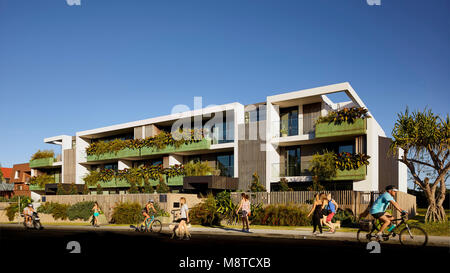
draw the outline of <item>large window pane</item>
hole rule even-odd
[[[229,154],[227,155],[218,155],[217,158],[217,165],[216,167],[219,171],[220,169],[220,175],[223,176],[233,177],[234,175],[234,156],[233,154]]]

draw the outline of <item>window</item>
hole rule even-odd
[[[191,162],[192,161],[194,163],[201,162],[201,157],[197,155],[190,155],[192,156],[188,156],[186,162],[187,163]]]
[[[19,179],[19,175],[20,173],[21,172],[17,171],[16,170],[14,179]]]
[[[294,148],[290,148],[286,149],[286,154],[285,161],[286,159],[285,168],[285,176],[300,176],[301,174],[301,158],[300,147],[292,147]]]
[[[282,135],[287,134],[288,136],[297,135],[298,135],[298,107],[290,107],[292,108],[288,108],[280,109],[280,131]]]
[[[345,152],[350,153],[354,153],[354,145],[350,144],[346,144],[342,145],[339,145],[338,148],[338,153],[342,153]]]
[[[104,169],[109,169],[117,171],[118,169],[118,163],[109,163],[111,164],[106,164],[104,165]]]
[[[219,155],[217,156],[216,167],[219,171],[220,169],[220,176],[234,177],[234,155],[232,154],[227,154],[223,155]]]

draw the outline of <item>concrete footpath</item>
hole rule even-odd
[[[250,229],[250,232],[244,232],[239,228],[217,227],[200,227],[197,226],[189,228],[192,235],[198,234],[213,235],[246,236],[280,238],[305,239],[343,241],[357,241],[356,232],[339,232],[331,233],[325,232],[320,235],[313,235],[311,231],[305,230],[300,228],[287,230],[279,229]],[[118,226],[114,225],[105,225],[95,228],[90,225],[44,225],[45,229],[50,230],[64,230],[97,231],[115,231],[119,232],[128,231],[133,231],[129,226],[123,225]],[[428,245],[441,246],[446,246],[450,248],[450,237],[442,236],[429,236],[428,241]],[[0,224],[0,228],[5,227],[24,227],[16,223],[12,224]],[[398,243],[398,235],[394,238],[391,238],[384,243]],[[169,233],[168,225],[164,223],[162,232]]]

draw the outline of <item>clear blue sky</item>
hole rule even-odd
[[[203,96],[205,104],[222,104],[236,101],[247,104],[263,101],[267,95],[349,81],[389,136],[397,114],[408,106],[412,109],[428,107],[441,114],[448,114],[450,78],[450,2],[446,0],[425,1],[407,0],[381,1],[381,6],[368,6],[365,0],[293,0],[245,0],[117,1],[81,0],[81,6],[68,6],[65,0],[38,1],[0,0],[0,162],[5,168],[28,160],[37,149],[50,149],[55,147],[44,143],[42,138],[90,129],[167,114],[175,104],[186,104],[193,107],[193,96]]]

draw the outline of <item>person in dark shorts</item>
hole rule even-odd
[[[398,190],[392,185],[390,185],[385,188],[385,192],[376,199],[372,206],[370,210],[370,214],[376,219],[378,219],[383,223],[379,231],[376,235],[379,239],[382,235],[384,230],[391,224],[391,220],[393,220],[393,216],[386,212],[387,207],[391,204],[403,215],[407,214],[407,212],[401,209],[399,205],[394,198]]]

